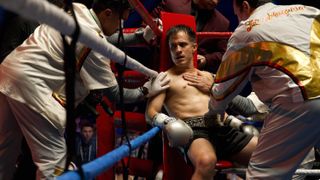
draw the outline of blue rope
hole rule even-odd
[[[128,144],[123,144],[123,145],[104,155],[90,162],[83,165],[82,166],[84,177],[84,179],[92,179],[94,178],[108,169],[123,158],[129,155],[129,149]],[[152,129],[140,136],[131,141],[130,142],[132,149],[135,149],[147,142],[153,137],[160,131],[160,127],[154,127]],[[56,178],[58,180],[81,180],[81,178],[78,172],[76,171],[70,171]]]

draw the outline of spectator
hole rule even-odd
[[[80,136],[77,138],[76,143],[76,151],[77,149],[76,156],[76,164],[78,167],[85,163],[86,163],[95,159],[96,157],[96,135],[94,125],[87,121],[83,121],[82,123],[81,121]]]

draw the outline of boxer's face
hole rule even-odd
[[[188,65],[193,64],[193,56],[196,50],[196,43],[191,42],[190,39],[186,33],[182,31],[179,31],[178,33],[171,36],[169,40],[169,45],[171,58],[175,65]]]

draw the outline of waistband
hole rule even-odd
[[[206,127],[203,116],[200,116],[196,117],[184,118],[183,121],[185,121],[191,128],[196,127]]]

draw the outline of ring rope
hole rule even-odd
[[[232,33],[233,32],[196,32],[197,39],[198,38],[206,38],[223,39],[227,39],[231,37]],[[124,31],[122,32],[127,33],[133,33],[139,28],[126,28],[122,30]]]
[[[6,9],[10,10],[28,19],[36,21],[47,24],[52,27],[59,31],[63,34],[68,35],[72,35],[76,26],[76,25],[72,17],[66,13],[61,9],[50,3],[46,1],[32,0],[0,0],[0,5]],[[125,58],[125,53],[120,50],[111,44],[106,40],[101,42],[101,37],[97,36],[95,32],[91,32],[88,28],[85,28],[80,25],[80,31],[79,42],[85,44],[92,49],[108,58],[117,63],[122,64]],[[146,67],[131,57],[127,57],[127,62],[125,65],[126,67],[140,72],[150,77],[155,77],[159,73]]]
[[[92,179],[107,170],[123,158],[129,155],[129,149],[128,144],[124,144],[119,147],[108,153],[90,162],[83,165],[82,166],[83,171],[84,179]],[[159,127],[154,127],[142,135],[130,141],[130,142],[132,149],[135,149],[139,147],[150,140],[153,137],[161,130]],[[75,171],[70,171],[56,178],[58,180],[81,180],[81,178],[79,172]]]
[[[320,169],[297,169],[295,172],[296,175],[304,175],[315,176],[319,176],[320,174]],[[220,170],[220,173],[225,174],[229,173],[240,174],[245,174],[246,172],[246,168],[226,168],[228,169],[224,169]]]
[[[160,37],[162,35],[162,31],[159,29],[157,24],[153,19],[153,18],[148,12],[145,8],[143,4],[139,1],[141,0],[128,0],[128,1],[135,9],[139,14],[146,24],[150,26],[150,27],[156,35]]]
[[[209,38],[222,39],[226,39],[230,38],[230,37],[232,34],[232,32],[196,32],[197,37],[200,38]]]

